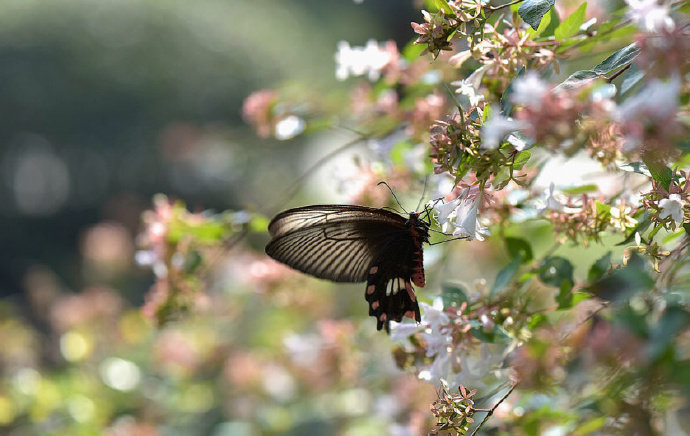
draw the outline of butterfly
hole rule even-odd
[[[425,287],[422,244],[429,242],[429,223],[421,219],[419,213],[411,212],[407,218],[389,210],[355,205],[314,205],[287,210],[278,214],[270,223],[268,229],[272,238],[264,250],[270,257],[295,269],[318,278],[339,282],[366,282],[365,297],[369,305],[369,314],[377,319],[377,330],[384,328],[390,333],[390,320],[401,322],[404,316],[420,322],[421,318],[417,299],[412,285]]]

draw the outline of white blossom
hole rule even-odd
[[[285,117],[276,123],[275,128],[275,135],[276,139],[281,140],[287,140],[292,138],[298,135],[303,132],[305,127],[305,123],[303,119],[294,115],[290,115]]]
[[[336,78],[341,81],[346,79],[350,76],[359,76],[366,75],[370,81],[376,81],[380,76],[381,69],[389,63],[391,59],[391,53],[386,50],[383,46],[378,44],[375,40],[370,39],[364,47],[351,47],[348,42],[342,41],[338,43],[338,49],[335,58],[337,64],[336,73]]]
[[[466,96],[468,99],[471,107],[477,106],[480,102],[484,100],[484,96],[482,94],[478,93],[476,89],[469,79],[465,79],[467,80],[462,80],[451,82],[451,86],[457,86],[456,93]]]
[[[664,121],[674,116],[677,110],[681,84],[680,79],[676,76],[667,82],[656,79],[647,84],[639,93],[623,102],[619,107],[617,115],[618,119],[623,122],[632,121],[649,122]]]
[[[441,298],[437,298],[433,300],[433,305],[429,305],[423,302],[420,302],[420,306],[422,310],[422,324],[428,324],[432,329],[439,330],[443,326],[449,323],[448,315],[444,312],[443,302]]]
[[[456,210],[460,202],[460,197],[454,200],[446,203],[438,202],[432,207],[436,213],[436,219],[443,231],[446,233],[450,225],[450,221],[455,215]]]
[[[682,224],[684,219],[683,203],[679,194],[670,194],[668,198],[663,199],[658,203],[661,208],[661,212],[659,216],[662,220],[670,216],[676,224]]]
[[[511,95],[511,101],[516,104],[522,106],[528,106],[537,109],[541,106],[541,99],[549,92],[550,88],[549,84],[541,79],[537,73],[531,71],[513,81],[513,92]]]
[[[610,221],[611,225],[619,229],[624,231],[637,225],[637,220],[631,217],[629,213],[633,210],[627,206],[625,207],[612,207],[610,210],[611,217]]]
[[[478,219],[478,209],[480,198],[478,197],[472,200],[467,198],[463,199],[456,210],[456,219],[452,224],[455,228],[452,235],[462,237],[466,237],[470,240],[476,239],[483,242],[485,236],[490,234],[487,228],[482,226],[481,225]]]
[[[625,0],[629,7],[627,14],[629,18],[633,20],[639,29],[651,33],[657,33],[663,30],[671,31],[675,27],[673,19],[669,15],[670,9],[669,5],[664,2],[660,4],[658,0]]]
[[[555,188],[555,184],[552,182],[549,187],[547,197],[545,201],[545,206],[539,210],[539,214],[543,213],[548,210],[557,211],[561,211],[564,209],[564,205],[560,201],[556,199],[554,194]]]
[[[482,142],[481,147],[484,149],[495,149],[500,145],[502,140],[507,135],[516,131],[523,127],[523,123],[519,121],[496,114],[492,114],[484,124],[481,129]]]

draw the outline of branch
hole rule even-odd
[[[475,411],[480,412],[486,412],[487,414],[478,426],[473,431],[470,436],[475,436],[477,433],[497,408],[513,391],[517,387],[517,383],[514,383],[511,387],[496,404],[490,409],[475,409]]]
[[[515,0],[513,1],[502,5],[496,6],[489,6],[486,8],[489,13],[491,13],[499,10],[503,8],[509,7],[515,4],[520,3],[524,0]]]

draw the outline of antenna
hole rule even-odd
[[[419,210],[420,207],[425,197],[426,192],[429,178],[429,176],[428,174],[425,178],[424,182],[424,186],[422,195],[418,204],[415,210]]]
[[[384,184],[387,187],[395,199],[397,203],[400,207],[405,213],[408,213],[402,205],[398,199],[396,195],[391,188],[385,181],[382,181],[377,184],[377,186]]]

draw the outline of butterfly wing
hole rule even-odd
[[[280,213],[269,223],[269,232],[273,238],[266,248],[266,253],[273,258],[298,270],[316,277],[339,282],[360,282],[368,279],[371,264],[385,252],[390,252],[391,242],[408,233],[405,223],[405,218],[392,212],[361,206],[337,205],[323,205],[297,208]]]
[[[414,244],[411,234],[397,239],[389,245],[379,257],[373,262],[368,271],[367,286],[365,293],[365,297],[369,304],[369,315],[375,317],[377,321],[377,329],[381,330],[384,326],[389,333],[391,320],[401,322],[404,316],[420,322],[421,318],[418,304],[412,283]]]

